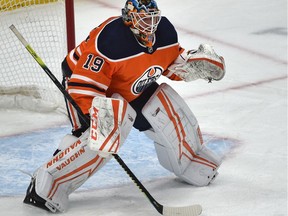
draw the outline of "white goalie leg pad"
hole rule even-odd
[[[143,114],[154,129],[146,131],[146,134],[154,141],[157,154],[160,164],[165,168],[175,173],[178,177],[191,184],[198,186],[204,186],[209,184],[214,179],[217,174],[217,170],[222,160],[210,150],[204,146],[201,132],[197,120],[192,112],[183,99],[167,84],[163,83],[158,88],[146,104],[142,110]]]
[[[100,97],[96,97],[93,99],[92,106],[90,110],[91,123],[89,140],[88,145],[92,150],[96,151],[103,157],[109,156],[109,155],[117,153],[121,145],[123,144],[132,128],[136,117],[136,112],[129,104],[125,99],[118,94],[114,94],[112,98]]]
[[[68,134],[66,135],[65,135],[59,144],[58,149],[59,150],[61,151],[67,148],[72,144],[78,140],[78,138],[77,137],[72,135],[73,134]]]
[[[61,212],[65,211],[68,206],[68,196],[79,187],[91,176],[109,161],[112,157],[112,155],[104,158],[100,156],[97,152],[91,150],[88,146],[89,128],[80,138],[75,140],[70,137],[68,140],[73,142],[69,144],[63,144],[62,146],[68,145],[68,147],[63,149],[35,172],[36,183],[35,190],[38,195],[47,201],[46,206],[52,211],[56,211],[56,209]]]
[[[68,196],[79,187],[91,176],[108,162],[112,158],[112,154],[117,152],[120,147],[124,142],[132,127],[136,117],[136,112],[120,95],[116,94],[111,98],[103,98],[93,101],[91,116],[91,126],[78,138],[72,135],[66,135],[59,144],[58,150],[60,150],[53,158],[39,168],[34,174],[35,180],[35,188],[37,195],[46,200],[46,206],[53,212],[58,211],[62,212],[66,210],[68,206]],[[91,138],[95,139],[91,143]]]

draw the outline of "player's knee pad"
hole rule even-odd
[[[146,131],[146,135],[155,141],[155,147],[160,164],[165,168],[175,173],[178,177],[191,184],[199,186],[208,185],[217,174],[217,170],[222,160],[210,150],[204,146],[200,129],[197,120],[183,99],[167,84],[161,84],[154,94],[144,107],[142,111],[144,115],[153,128],[153,130]]]

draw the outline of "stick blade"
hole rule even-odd
[[[163,206],[163,215],[166,216],[197,216],[201,214],[202,213],[202,209],[201,205],[196,205],[198,204],[190,206],[182,207],[167,207]]]

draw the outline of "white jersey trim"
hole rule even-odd
[[[170,71],[168,67],[168,72],[169,70],[168,74],[164,75],[169,78],[170,77],[175,73],[171,71]]]
[[[85,90],[73,89],[69,89],[68,92],[70,94],[79,94],[88,95],[96,97],[103,97],[106,95],[101,94],[91,91]]]
[[[73,55],[75,51],[75,49],[74,49],[69,53],[69,57],[70,59],[74,64],[75,66],[77,63],[78,62],[74,59]]]
[[[78,46],[76,50],[79,54],[81,57],[82,54],[80,46]]]
[[[71,79],[74,79],[72,78],[82,80],[86,82],[92,83],[105,90],[109,89],[107,88],[109,87],[101,83],[95,81],[87,77],[81,75],[73,74],[72,73]]]

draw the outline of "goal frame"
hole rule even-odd
[[[73,49],[75,48],[75,17],[74,4],[74,0],[65,0],[66,19],[67,43],[67,53],[68,53]]]
[[[28,15],[23,19],[29,23],[30,29],[28,32],[28,40],[33,42],[38,41],[33,38],[31,41],[29,36],[33,36],[38,34],[38,30],[40,29],[40,36],[44,35],[50,37],[46,41],[42,39],[42,43],[48,41],[57,44],[57,49],[55,54],[52,49],[41,48],[42,44],[38,42],[38,50],[42,51],[45,50],[47,54],[42,53],[43,57],[55,59],[50,61],[46,60],[60,80],[62,76],[61,69],[61,63],[63,59],[69,52],[75,48],[75,21],[74,0],[3,0],[0,5],[1,13],[4,12],[4,20],[1,19],[1,29],[5,27],[5,23],[9,27],[8,25],[15,24],[21,28],[23,26],[20,20],[17,16],[22,13]],[[13,53],[9,51],[0,62],[1,66],[3,65],[0,76],[1,80],[0,85],[0,109],[21,109],[39,112],[44,112],[58,110],[66,112],[64,100],[60,93],[58,93],[55,87],[42,75],[38,75],[37,70],[38,72],[37,66],[31,65],[31,60],[27,59],[27,63],[22,56],[23,52],[25,58],[26,54],[15,46],[13,46],[14,53],[20,54],[17,56],[10,55],[9,53]],[[53,17],[52,21],[59,33],[52,33],[48,34],[46,30],[50,28],[42,27],[38,23],[38,19],[30,15],[34,13],[27,13],[26,10],[30,5],[36,9],[44,10],[46,4],[51,4],[53,8],[59,3],[59,11],[63,11],[59,15],[58,11],[58,5],[56,10],[51,11],[47,13],[47,17]],[[9,42],[15,40],[6,38],[8,34],[5,29],[0,36],[6,42],[0,47],[4,50],[9,47]],[[14,71],[18,70],[16,64],[22,65],[19,68],[21,72],[15,74],[15,78],[16,82],[10,82],[14,76]],[[36,15],[44,16],[44,21],[51,20],[41,13],[34,12]],[[19,57],[19,62],[17,61],[14,65],[10,59],[14,58],[17,59]],[[22,75],[29,71],[27,78]],[[37,81],[38,79],[40,84],[44,81],[44,85],[38,85]],[[17,15],[15,19],[10,19],[14,14]],[[29,70],[34,72],[35,76],[30,73]],[[6,77],[4,71],[8,71],[7,75]],[[58,49],[61,45],[62,49]],[[6,57],[8,60],[6,65]],[[54,11],[57,11],[54,16]],[[36,26],[37,24],[37,28],[32,28]],[[12,69],[10,74],[10,68]]]

